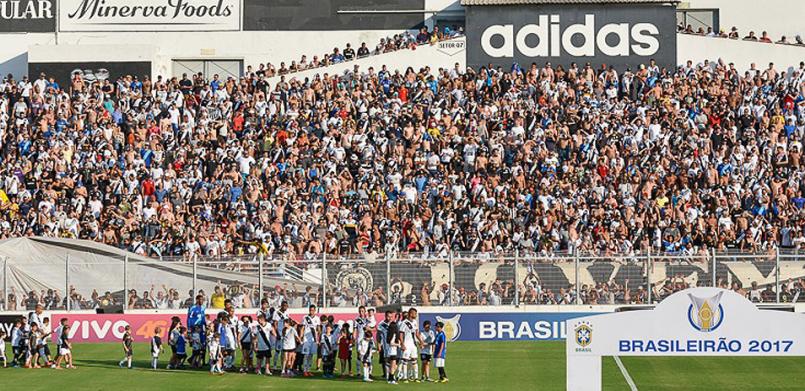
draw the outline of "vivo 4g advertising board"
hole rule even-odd
[[[452,313],[436,313],[429,310],[420,312],[420,328],[423,321],[429,320],[434,326],[436,322],[444,322],[444,330],[448,341],[508,341],[512,340],[529,341],[554,341],[563,340],[567,337],[566,321],[580,317],[591,315],[594,313],[535,313],[513,312],[479,313],[472,312]]]
[[[676,41],[675,10],[674,6],[661,4],[601,5],[592,4],[567,6],[556,5],[544,6],[526,5],[504,6],[467,6],[467,62],[469,66],[477,67],[491,64],[508,68],[517,62],[523,69],[534,63],[542,66],[547,62],[565,67],[574,62],[582,66],[588,62],[596,68],[603,64],[622,70],[628,67],[634,69],[654,58],[660,67],[674,68],[676,64]]]

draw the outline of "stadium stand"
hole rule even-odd
[[[688,63],[673,70],[650,65],[623,72],[601,67],[515,66],[509,69],[370,70],[268,84],[263,75],[250,74],[237,81],[200,76],[149,83],[128,76],[115,81],[88,82],[77,76],[70,86],[58,86],[42,75],[37,81],[7,79],[2,83],[3,173],[2,237],[33,236],[86,239],[129,250],[135,255],[187,259],[248,255],[295,261],[280,276],[315,285],[319,257],[368,259],[445,258],[457,251],[476,254],[466,264],[473,279],[440,289],[435,276],[408,270],[409,281],[378,278],[376,285],[335,287],[329,294],[330,305],[412,300],[477,304],[513,302],[516,289],[524,302],[546,303],[646,301],[646,279],[638,261],[613,262],[595,275],[583,270],[576,290],[573,263],[540,266],[539,257],[567,254],[596,257],[635,256],[653,253],[695,259],[716,250],[768,254],[778,247],[798,249],[803,243],[801,139],[804,128],[802,93],[805,64],[786,74],[773,66],[741,72],[721,62]],[[689,270],[683,275],[669,271],[650,281],[655,299],[713,275]],[[502,280],[484,277],[484,253],[514,274]],[[536,258],[520,271],[511,270],[513,253]],[[751,278],[742,279],[739,264],[730,267],[748,289]],[[335,261],[327,275],[336,276],[342,267]],[[528,283],[523,270],[534,270],[534,283]],[[378,262],[373,275],[383,274],[385,262]],[[791,292],[801,288],[791,280]]]

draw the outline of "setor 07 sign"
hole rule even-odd
[[[595,67],[604,64],[621,69],[646,64],[653,58],[661,66],[672,68],[676,65],[676,33],[674,7],[661,4],[593,5],[553,6],[530,6],[526,5],[491,7],[470,6],[467,12],[468,65],[477,67],[490,64],[507,67],[516,62],[524,67],[534,62],[541,66],[546,62],[567,66],[574,62],[581,65],[589,61]]]

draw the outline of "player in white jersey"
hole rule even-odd
[[[387,340],[389,326],[392,321],[392,311],[385,311],[384,320],[377,324],[376,331],[376,338],[378,342],[379,352],[379,359],[383,372],[383,377],[385,380],[388,376],[388,360],[386,360],[387,356]]]
[[[423,329],[421,332],[422,340],[422,344],[420,352],[421,354],[421,363],[423,380],[428,382],[432,381],[430,378],[430,364],[433,354],[433,346],[435,342],[436,333],[431,328],[431,322],[426,320],[423,324]]]
[[[303,318],[303,343],[302,347],[303,361],[303,376],[308,377],[313,376],[311,371],[312,367],[314,354],[317,352],[317,348],[320,340],[321,328],[321,320],[316,314],[317,309],[315,305],[309,305],[309,314]]]
[[[398,350],[400,345],[399,340],[400,332],[399,334],[398,322],[392,320],[388,325],[385,338],[383,340],[383,347],[385,359],[387,366],[388,375],[387,377],[389,384],[396,384],[396,380],[395,373],[397,369],[398,359]]]
[[[245,373],[253,368],[254,329],[255,326],[250,316],[247,315],[242,317],[239,323],[239,335],[238,340],[241,351],[241,362],[240,373]]]
[[[257,324],[254,330],[254,338],[257,363],[256,368],[256,373],[261,375],[264,368],[265,374],[270,376],[272,374],[270,369],[271,343],[272,337],[276,338],[276,332],[271,323],[267,322],[264,314],[257,315]]]
[[[369,308],[367,311],[367,324],[365,327],[365,331],[371,331],[373,335],[377,335],[377,330],[376,330],[378,323],[376,319],[376,308]],[[371,375],[373,368],[373,363],[371,360],[369,363],[369,371]],[[379,349],[377,343],[374,344],[375,350]]]
[[[367,312],[365,306],[359,306],[359,316],[354,320],[353,341],[356,343],[364,339],[364,334],[369,323]],[[362,372],[363,365],[359,357],[356,357],[355,369],[356,376],[360,377]]]
[[[368,382],[374,381],[370,377],[370,365],[372,361],[372,356],[375,350],[375,342],[373,339],[373,333],[368,329],[364,334],[364,339],[357,342],[357,346],[358,360],[360,361],[363,368],[363,381]]]
[[[417,346],[422,344],[422,340],[417,321],[417,309],[411,308],[404,319],[399,322],[399,327],[402,355],[398,377],[405,382],[413,380],[419,383],[417,359]]]
[[[229,370],[234,368],[235,362],[235,356],[237,348],[239,335],[239,326],[240,322],[236,316],[231,316],[227,315],[228,323],[225,324],[224,332],[226,333],[226,339],[227,343],[226,346],[221,346],[224,353],[224,370]]]
[[[0,329],[0,357],[3,361],[3,368],[7,368],[7,360],[8,362],[5,352],[6,348],[6,344],[5,341],[6,335],[5,331],[1,328]]]
[[[277,334],[276,340],[274,342],[274,352],[275,354],[272,361],[272,366],[274,370],[282,370],[283,350],[283,342],[281,336],[285,329],[285,323],[290,319],[287,313],[288,309],[288,303],[284,300],[281,304],[279,309],[275,311],[271,320],[274,330],[276,330]]]
[[[59,326],[55,330],[53,333],[52,338],[56,344],[56,354],[55,358],[59,359],[58,358],[60,354],[59,352],[61,347],[61,339],[62,333],[64,329],[68,322],[66,318],[61,318],[59,322]],[[51,368],[55,368],[55,361]]]

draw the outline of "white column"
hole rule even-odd
[[[567,374],[566,387],[568,391],[598,391],[602,390],[602,358],[599,356],[594,356],[568,355],[567,360]]]

